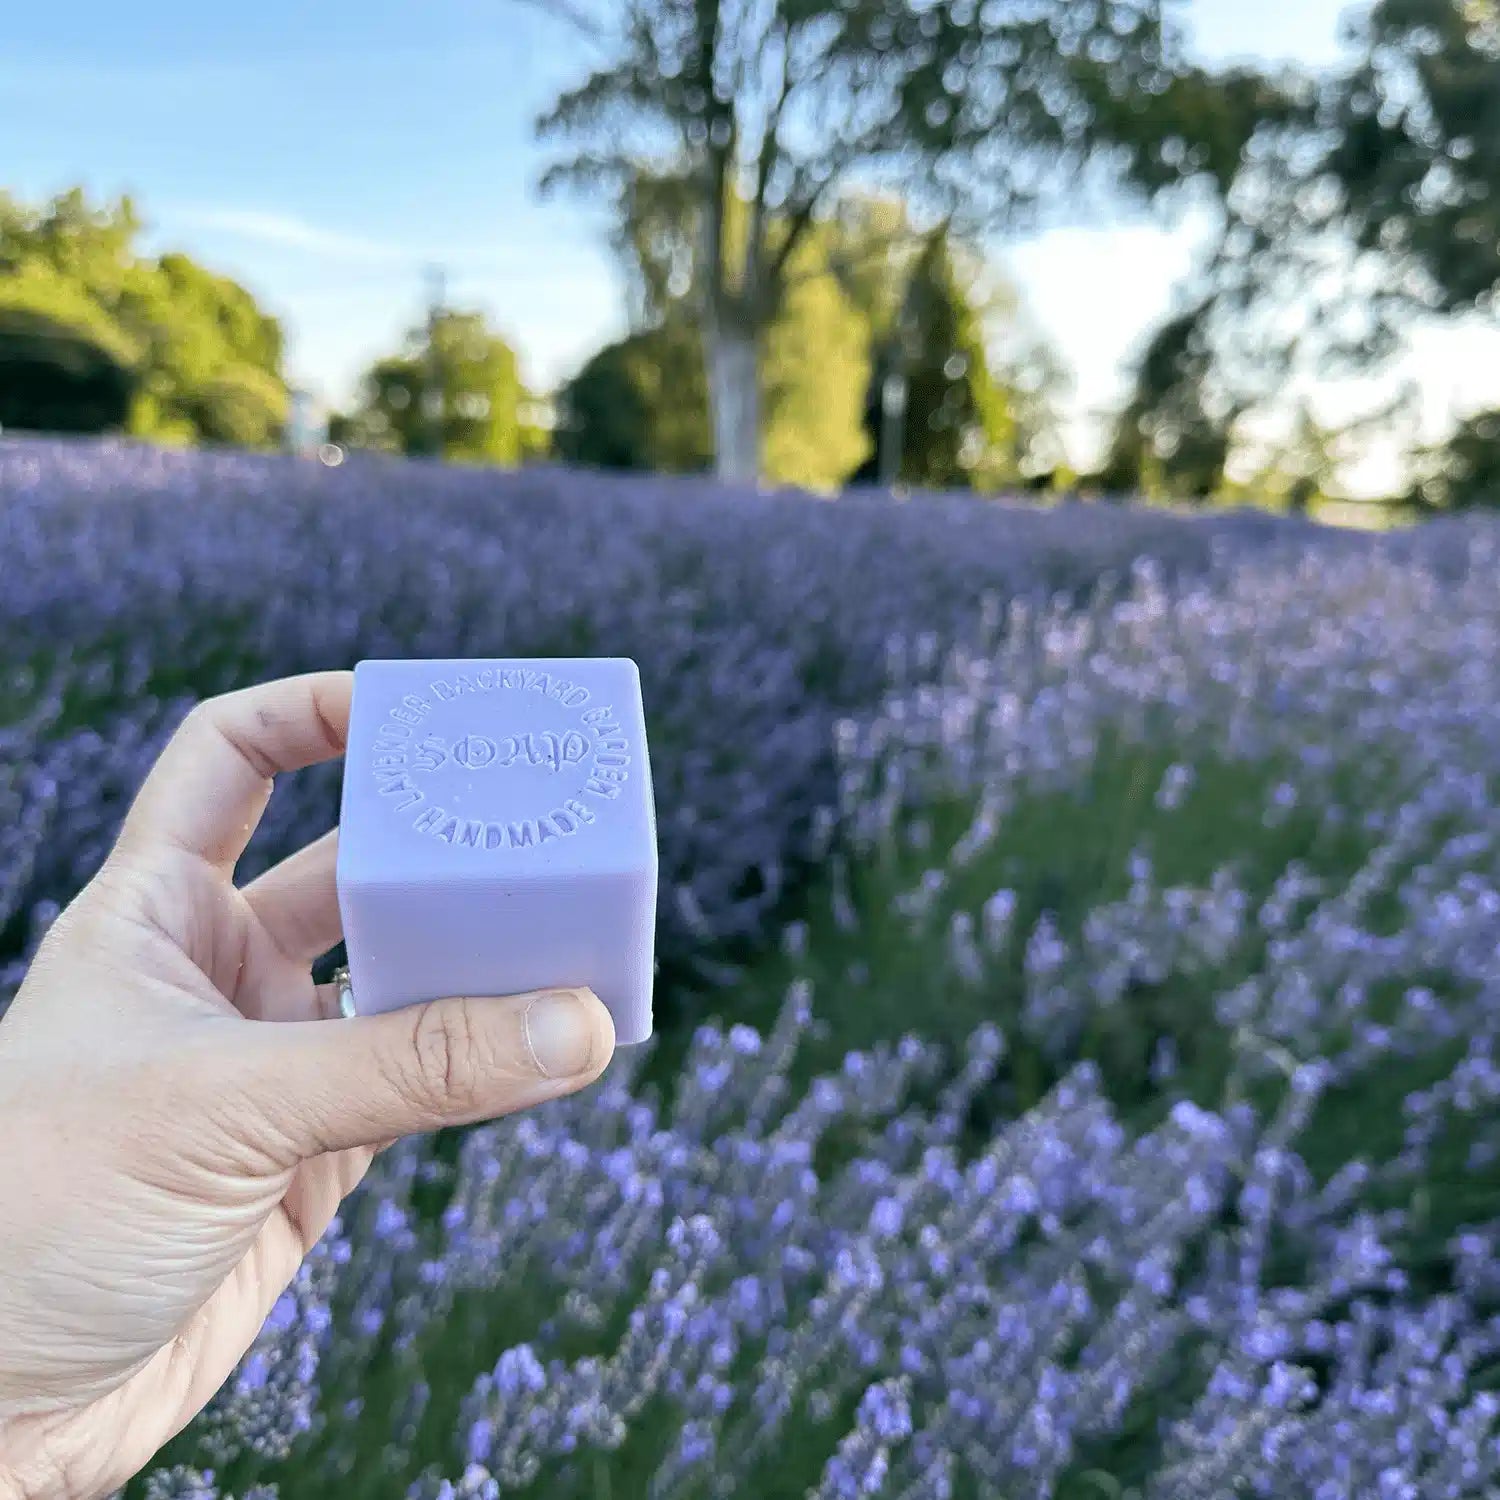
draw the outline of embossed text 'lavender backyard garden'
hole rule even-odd
[[[1174,517],[1159,511],[737,494],[700,480],[609,480],[538,468],[513,475],[360,458],[344,464],[31,441],[0,444],[0,1007],[59,908],[95,870],[145,767],[192,701],[240,683],[374,656],[633,655],[643,672],[661,835],[659,1041],[619,1058],[597,1088],[539,1114],[390,1150],[287,1292],[228,1388],[128,1494],[138,1497],[846,1497],[1484,1497],[1500,1483],[1500,531],[1481,521],[1361,538],[1261,516]],[[288,778],[246,860],[247,875],[332,825],[338,768]]]

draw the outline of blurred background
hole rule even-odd
[[[696,471],[824,490],[871,481],[983,493],[1022,489],[1288,507],[1374,523],[1415,507],[1484,503],[1500,442],[1500,341],[1492,309],[1500,230],[1495,15],[1489,0],[1287,0],[1075,5],[983,6],[840,7],[727,6],[711,59],[696,55],[691,8],[442,0],[430,5],[204,8],[168,0],[142,16],[86,2],[64,40],[44,7],[19,8],[0,58],[0,127],[10,147],[0,214],[0,422],[7,430],[117,431],[163,443],[361,447],[505,466],[550,459],[609,468]]]

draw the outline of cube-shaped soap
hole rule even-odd
[[[376,1012],[443,996],[508,994],[555,987],[590,986],[611,1011],[620,1044],[638,1043],[650,1036],[657,873],[655,821],[639,675],[632,660],[368,660],[357,665],[344,775],[337,880],[354,1002],[360,1012]]]

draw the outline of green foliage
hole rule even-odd
[[[713,463],[708,391],[701,339],[680,307],[664,322],[600,349],[560,391],[556,452],[565,461],[603,468],[681,472],[701,472]],[[859,405],[868,367],[868,330],[832,278],[822,274],[799,282],[770,330],[761,360],[767,419],[762,441],[764,474],[775,482],[821,490],[837,486],[864,454]]]
[[[97,346],[109,359],[123,368],[132,369],[142,360],[143,348],[90,294],[86,286],[44,261],[26,260],[0,274],[0,307],[13,314],[46,321]]]
[[[1106,71],[1080,69],[1080,87],[1086,90],[1094,116],[1096,133],[1113,151],[1122,175],[1137,187],[1154,194],[1191,180],[1207,180],[1222,196],[1229,192],[1241,170],[1247,147],[1270,130],[1305,120],[1312,96],[1308,81],[1292,73],[1273,77],[1246,65],[1214,70],[1183,63],[1144,90],[1115,89]]]
[[[903,0],[640,0],[606,4],[578,7],[601,61],[589,75],[560,95],[539,122],[543,135],[576,148],[556,161],[546,180],[611,191],[624,203],[644,166],[685,186],[713,251],[707,285],[718,307],[762,324],[783,291],[786,266],[816,216],[851,178],[876,169],[931,201],[989,222],[1009,217],[1082,166],[1106,140],[1103,98],[1167,87],[1169,45],[1158,0],[993,0],[983,5],[941,5],[918,12]],[[718,256],[734,198],[749,205],[740,254]]]
[[[1135,368],[1132,396],[1117,421],[1103,469],[1094,482],[1108,494],[1144,494],[1154,498],[1207,499],[1222,490],[1238,409],[1216,398],[1210,382],[1213,366],[1206,321],[1212,304],[1205,301],[1165,321],[1150,338]]]
[[[180,253],[144,258],[133,249],[141,225],[129,200],[96,209],[75,189],[36,209],[0,194],[0,317],[5,317],[9,340],[0,352],[8,383],[0,392],[0,421],[65,430],[97,431],[121,426],[138,435],[173,441],[211,440],[261,447],[277,440],[286,412],[280,327],[237,282],[213,274]]]
[[[257,447],[270,446],[278,440],[288,413],[288,394],[280,372],[282,340],[279,324],[259,311],[249,293],[234,281],[209,273],[183,255],[163,255],[154,275],[126,291],[127,317],[148,329],[148,367],[141,386],[152,402],[150,419],[140,407],[131,426],[145,436],[163,427],[190,429],[192,435],[203,440]]]
[[[1104,480],[1110,488],[1202,492],[1218,487],[1238,413],[1279,405],[1290,385],[1336,373],[1367,375],[1395,354],[1415,319],[1492,312],[1500,285],[1500,19],[1494,0],[1374,0],[1350,27],[1353,61],[1323,77],[1262,77],[1241,68],[1218,74],[1178,72],[1160,95],[1116,101],[1114,130],[1136,179],[1154,188],[1159,167],[1195,160],[1220,192],[1222,231],[1194,286],[1192,311],[1160,328],[1140,368],[1132,403],[1120,418]],[[1481,416],[1462,426],[1446,454],[1419,453],[1416,504],[1467,504],[1490,488],[1494,460],[1483,453],[1490,429]],[[1312,500],[1321,482],[1308,474],[1288,501]]]
[[[977,262],[946,234],[917,238],[899,199],[851,198],[836,218],[812,227],[790,261],[783,297],[760,342],[760,383],[765,422],[760,441],[761,471],[771,481],[817,489],[835,488],[850,476],[873,477],[880,381],[894,360],[897,323],[904,329],[899,357],[912,381],[914,400],[903,477],[910,483],[945,487],[1013,483],[1046,439],[1051,358],[1034,342],[1023,347],[1015,369],[994,370],[985,343],[996,312],[1013,332],[1021,325],[1015,309],[981,297]],[[641,331],[601,351],[562,391],[558,454],[571,461],[607,467],[695,470],[712,457],[708,384],[694,310],[701,244],[695,236],[691,193],[681,181],[642,176],[629,190],[617,240]],[[744,201],[726,219],[734,246],[741,247],[751,208]]]
[[[279,322],[260,311],[250,293],[231,279],[211,273],[182,254],[167,253],[157,262],[163,299],[170,304],[180,320],[191,328],[204,346],[214,342],[201,329],[216,329],[220,341],[246,366],[274,375],[280,368],[284,345]]]
[[[703,249],[699,227],[699,207],[695,185],[680,173],[643,169],[621,182],[613,240],[615,250],[628,281],[630,318],[634,327],[654,327],[685,307],[702,279],[701,260]],[[726,217],[742,230],[745,204],[734,198],[726,208]]]
[[[367,437],[358,414],[353,412],[335,411],[329,414],[325,426],[324,437],[327,442],[345,448],[367,446]]]
[[[208,441],[247,447],[264,446],[274,441],[284,425],[288,409],[288,396],[284,384],[272,375],[247,363],[225,368],[205,381],[193,400],[192,407],[195,424],[202,437]]]
[[[111,311],[137,277],[140,267],[132,248],[141,224],[128,197],[98,209],[90,205],[81,189],[72,189],[39,208],[20,203],[9,195],[0,192],[0,269],[7,277],[44,267],[74,287],[82,289],[103,308]]]
[[[793,262],[796,273],[767,332],[760,362],[765,422],[761,440],[761,470],[768,480],[819,490],[837,489],[864,459],[868,445],[862,422],[863,399],[870,365],[870,328],[829,268],[831,230],[821,227],[804,242]]]
[[[1323,169],[1339,189],[1338,214],[1357,248],[1390,257],[1417,276],[1407,289],[1425,309],[1449,314],[1491,304],[1500,280],[1500,82],[1500,26],[1493,0],[1378,0],[1363,27],[1364,55],[1330,92],[1320,124],[1334,135]]]
[[[694,294],[702,246],[695,240],[692,199],[678,180],[641,177],[631,188],[616,242],[632,289],[632,310],[640,327],[635,334],[598,352],[560,393],[559,456],[603,467],[695,471],[713,463],[709,384]],[[816,489],[836,488],[866,452],[860,412],[870,359],[870,321],[837,272],[847,245],[838,225],[819,225],[799,244],[784,295],[759,344],[760,393],[766,422],[760,435],[761,473],[774,482]],[[744,201],[726,220],[738,244],[749,217]]]
[[[1461,421],[1449,441],[1422,456],[1419,477],[1409,498],[1420,509],[1457,509],[1500,506],[1500,410],[1486,410],[1472,415]]]
[[[907,277],[902,302],[873,362],[863,418],[872,454],[857,478],[877,477],[885,382],[893,377],[905,383],[906,400],[897,477],[903,483],[939,489],[994,488],[1018,482],[1034,433],[1029,429],[1035,417],[1022,390],[1008,387],[992,368],[974,272],[962,269],[947,234],[935,234],[927,239]]]
[[[80,288],[44,264],[32,263],[0,279],[0,426],[34,430],[96,433],[123,425],[133,395],[138,350],[106,315]]]
[[[1305,404],[1299,410],[1287,439],[1267,456],[1246,482],[1226,486],[1226,497],[1297,514],[1308,515],[1336,497],[1331,493],[1340,457],[1338,447],[1341,434],[1319,422]]]
[[[365,377],[361,410],[341,431],[358,445],[382,447],[406,454],[437,454],[456,461],[514,465],[537,449],[531,400],[520,378],[517,357],[510,345],[488,327],[481,313],[449,311],[409,333],[403,352],[376,361]]]
[[[1156,0],[999,0],[914,7],[905,0],[587,0],[567,10],[591,36],[598,66],[554,101],[538,128],[566,148],[545,179],[613,196],[622,224],[667,222],[671,234],[647,233],[639,289],[644,297],[691,296],[706,344],[718,466],[725,477],[748,479],[758,452],[775,462],[787,445],[762,433],[751,363],[714,358],[715,349],[763,349],[795,279],[798,252],[854,182],[918,195],[926,208],[976,229],[1011,223],[1073,180],[1090,161],[1129,153],[1111,133],[1119,121],[1100,102],[1161,91],[1171,83],[1170,41]]]
[[[1500,280],[1500,201],[1493,192],[1500,166],[1500,29],[1492,0],[1376,0],[1350,30],[1358,52],[1347,68],[1296,88],[1296,105],[1266,111],[1247,138],[1236,169],[1224,185],[1225,233],[1207,272],[1229,319],[1245,328],[1248,312],[1303,307],[1283,348],[1259,348],[1273,390],[1293,353],[1311,351],[1326,365],[1342,363],[1363,369],[1391,353],[1412,316],[1460,314],[1492,307]],[[1269,317],[1254,328],[1252,347],[1265,344]]]
[[[1386,268],[1381,310],[1451,316],[1495,311],[1500,302],[1500,10],[1493,0],[1378,0],[1363,26],[1360,62],[1332,89],[1320,123],[1334,140],[1321,167],[1337,189],[1337,222],[1360,254]],[[1410,499],[1420,507],[1457,508],[1500,504],[1500,413],[1485,410],[1461,421],[1445,446],[1417,454],[1417,478]]]
[[[712,458],[707,392],[701,345],[695,331],[679,318],[612,343],[594,355],[560,391],[556,451],[565,461],[601,468],[685,472],[708,469]]]

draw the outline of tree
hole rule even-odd
[[[181,254],[166,254],[157,263],[157,274],[126,293],[124,318],[148,327],[148,369],[142,386],[167,421],[187,424],[199,439],[245,446],[267,446],[278,441],[288,413],[288,392],[281,374],[282,336],[279,324],[260,310],[249,293],[233,280],[213,274]]]
[[[1448,315],[1493,305],[1500,282],[1500,28],[1500,9],[1493,0],[1378,0],[1360,31],[1364,51],[1356,65],[1329,90],[1317,123],[1332,139],[1319,168],[1338,193],[1330,208],[1359,251],[1384,257],[1395,274],[1389,285],[1424,309]]]
[[[251,365],[241,364],[225,368],[201,382],[190,403],[191,418],[204,441],[247,447],[265,446],[275,441],[283,428],[288,412],[288,395],[285,385],[277,378]]]
[[[141,224],[129,199],[96,208],[77,189],[34,209],[0,194],[0,310],[8,311],[11,343],[0,355],[13,378],[37,397],[27,408],[25,392],[7,397],[16,422],[27,416],[54,428],[93,430],[120,426],[140,436],[186,441],[203,439],[261,445],[276,441],[286,412],[280,325],[260,310],[248,290],[178,254],[143,258],[134,248]],[[39,350],[44,338],[59,358],[39,365],[24,349]]]
[[[1495,312],[1500,298],[1500,8],[1493,0],[1379,0],[1363,27],[1364,55],[1331,92],[1320,122],[1333,139],[1321,169],[1336,187],[1335,220],[1362,256],[1383,266],[1382,299],[1398,318],[1410,312],[1446,317]],[[1420,506],[1449,508],[1500,504],[1500,414],[1485,410],[1461,420],[1446,445],[1418,453],[1411,499]]]
[[[554,441],[558,456],[568,462],[613,469],[690,472],[709,468],[712,458],[707,392],[699,340],[683,319],[675,319],[608,345],[593,356],[559,393],[559,419]]]
[[[0,280],[0,427],[93,434],[124,426],[134,394],[139,351],[82,291],[44,266],[30,266]]]
[[[530,398],[521,380],[517,358],[509,343],[488,328],[482,313],[449,311],[408,333],[403,352],[378,360],[364,377],[361,409],[350,426],[340,430],[364,443],[408,454],[433,454],[460,461],[515,465],[539,446]]]
[[[871,326],[831,268],[838,250],[836,225],[820,225],[802,241],[792,260],[793,274],[775,316],[764,331],[758,362],[758,406],[763,414],[758,435],[758,470],[769,481],[825,491],[838,489],[864,458],[869,446],[863,427],[863,403],[871,357]]]
[[[982,261],[945,231],[918,236],[903,202],[886,196],[847,196],[834,216],[811,227],[790,266],[786,296],[765,334],[760,362],[761,472],[773,481],[827,490],[855,478],[875,479],[878,387],[892,361],[891,343],[904,306],[914,333],[912,358],[936,372],[931,384],[919,373],[920,400],[931,386],[933,410],[951,382],[940,372],[956,352],[965,362],[952,403],[963,400],[955,440],[965,443],[965,466],[942,468],[914,453],[903,474],[911,484],[997,486],[1049,465],[1050,396],[1058,378],[1055,360],[1041,342],[1028,334],[1013,296],[984,288]],[[711,456],[706,380],[692,294],[701,247],[694,234],[691,192],[680,180],[642,176],[630,186],[616,233],[636,334],[601,352],[563,392],[558,451],[572,461],[650,468],[697,469]],[[996,367],[986,346],[996,329],[1005,335],[1002,363]],[[912,280],[924,262],[942,283],[928,290]],[[654,442],[651,434],[681,432],[691,429],[689,443]]]
[[[1150,337],[1135,367],[1131,397],[1116,422],[1102,471],[1092,479],[1106,494],[1206,500],[1221,491],[1240,408],[1212,387],[1213,355],[1207,336],[1211,299],[1206,298],[1166,320]]]
[[[623,208],[643,172],[678,184],[692,207],[696,298],[704,341],[719,474],[747,481],[757,475],[761,420],[760,367],[768,331],[788,295],[796,255],[816,223],[853,182],[905,188],[927,213],[1009,223],[1076,174],[1107,143],[1118,156],[1145,156],[1138,132],[1106,143],[1095,125],[1121,116],[1099,103],[1166,88],[1169,45],[1156,0],[797,0],[599,0],[590,10],[552,5],[577,19],[599,48],[600,61],[587,78],[561,95],[539,123],[544,136],[575,147],[545,179],[611,192]]]
[[[1288,393],[1338,373],[1367,375],[1387,362],[1416,320],[1493,313],[1500,291],[1500,9],[1493,0],[1375,0],[1349,28],[1356,52],[1349,66],[1321,78],[1257,79],[1243,72],[1172,85],[1162,105],[1185,119],[1197,111],[1199,141],[1218,141],[1209,175],[1221,190],[1222,230],[1192,289],[1191,329],[1172,320],[1159,331],[1156,352],[1177,368],[1163,389],[1141,388],[1118,429],[1113,469],[1131,473],[1131,423],[1159,421],[1174,441],[1178,428],[1187,438],[1186,458],[1174,448],[1164,469],[1168,486],[1185,467],[1200,485],[1211,479],[1236,414],[1283,404]],[[1419,491],[1450,498],[1477,492],[1466,480],[1448,484],[1449,460],[1430,451],[1418,455]],[[1470,474],[1487,426],[1482,415],[1460,426],[1450,459],[1453,474]],[[1137,451],[1162,456],[1153,438]],[[1378,420],[1382,411],[1369,411],[1358,426]]]
[[[659,322],[598,351],[560,391],[556,451],[565,461],[600,467],[692,473],[712,466],[713,452],[709,402],[701,339],[684,302],[670,302]],[[836,488],[865,453],[860,407],[869,361],[869,328],[831,274],[801,279],[767,334],[760,376],[765,422],[761,440],[761,471],[772,481],[817,489]]]
[[[1283,383],[1289,358],[1315,359],[1321,367],[1368,367],[1393,351],[1412,317],[1459,315],[1492,307],[1500,281],[1500,201],[1493,189],[1500,172],[1500,30],[1494,0],[1377,0],[1349,30],[1357,55],[1345,71],[1283,89],[1288,107],[1267,113],[1248,136],[1236,168],[1224,185],[1225,233],[1207,270],[1217,295],[1243,327],[1246,313],[1276,309],[1287,332],[1281,359],[1268,362],[1274,386]]]
[[[572,461],[668,470],[696,470],[712,464],[713,452],[708,384],[693,288],[701,249],[694,234],[691,199],[680,180],[640,177],[630,190],[615,239],[631,292],[630,310],[637,332],[603,351],[562,391],[558,452]],[[866,451],[860,412],[870,356],[870,319],[843,274],[850,247],[840,223],[816,224],[799,245],[785,297],[766,331],[759,363],[757,400],[765,416],[759,436],[760,470],[771,481],[820,489],[836,488]]]
[[[1012,334],[1020,325],[1014,299],[981,296],[979,270],[947,233],[937,232],[923,239],[911,270],[899,274],[892,289],[900,305],[885,310],[865,399],[864,424],[871,454],[854,478],[865,481],[880,479],[880,448],[887,417],[888,390],[901,398],[900,447],[893,477],[904,483],[938,489],[992,489],[1021,482],[1026,472],[1046,465],[1043,450],[1049,419],[1046,399],[1056,371],[1044,347],[1031,340],[1024,347],[1025,370],[999,368],[988,346],[991,320],[1001,316]]]
[[[1360,436],[1360,423],[1342,430],[1319,421],[1306,402],[1300,403],[1290,424],[1273,439],[1262,440],[1246,475],[1228,479],[1221,494],[1226,502],[1251,505],[1306,517],[1328,502],[1338,500],[1336,480],[1348,440]]]
[[[1463,419],[1447,442],[1419,455],[1417,477],[1407,501],[1420,511],[1500,506],[1500,410],[1485,410]]]

